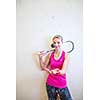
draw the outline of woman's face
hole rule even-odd
[[[53,43],[55,47],[55,49],[58,49],[62,46],[62,42],[60,38],[54,38],[53,41]]]

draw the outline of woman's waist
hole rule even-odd
[[[64,87],[67,85],[66,81],[67,83],[66,76],[67,75],[60,76],[62,75],[49,75],[47,79],[47,83],[50,85],[57,87],[60,87],[58,88],[62,87],[61,88]]]
[[[62,80],[60,79],[65,80],[66,80],[66,74],[63,75],[59,74],[50,74],[49,73],[48,78],[51,78],[57,80]]]

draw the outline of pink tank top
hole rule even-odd
[[[47,83],[48,85],[60,88],[65,88],[67,86],[66,75],[67,74],[62,75],[58,74],[49,74],[47,79]],[[62,69],[63,64],[65,57],[65,52],[63,51],[61,56],[57,61],[54,57],[54,53],[55,52],[51,53],[50,60],[50,68],[51,70],[57,68]]]

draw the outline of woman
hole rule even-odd
[[[48,53],[47,56],[46,60],[47,61],[43,62],[43,57],[44,53],[42,51],[41,54],[39,56],[40,65],[42,69],[49,73],[48,78],[47,76],[46,87],[48,98],[48,100],[57,100],[57,97],[59,93],[59,98],[62,100],[72,100],[70,93],[67,86],[66,73],[67,68],[68,64],[68,53],[66,53],[61,49],[62,43],[63,45],[63,40],[62,36],[58,35],[57,35],[53,37],[52,42],[53,40],[54,51]],[[50,65],[50,68],[48,68],[48,65]]]

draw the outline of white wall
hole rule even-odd
[[[70,59],[69,66],[67,71],[68,83],[69,88],[74,99],[75,100],[82,100],[83,98],[83,88],[83,82],[82,55],[82,49],[83,51],[82,44],[82,0],[17,0],[16,16],[16,25],[17,49],[17,56],[16,69],[17,73],[16,77],[17,91],[17,100],[47,100],[46,92],[45,87],[45,83],[46,73],[41,71],[39,65],[37,56],[32,56],[34,52],[41,50],[48,50],[49,48],[49,41],[51,36],[57,34],[57,33],[61,34],[64,38],[65,42],[67,40],[72,40],[75,44],[75,49],[70,55]]]

